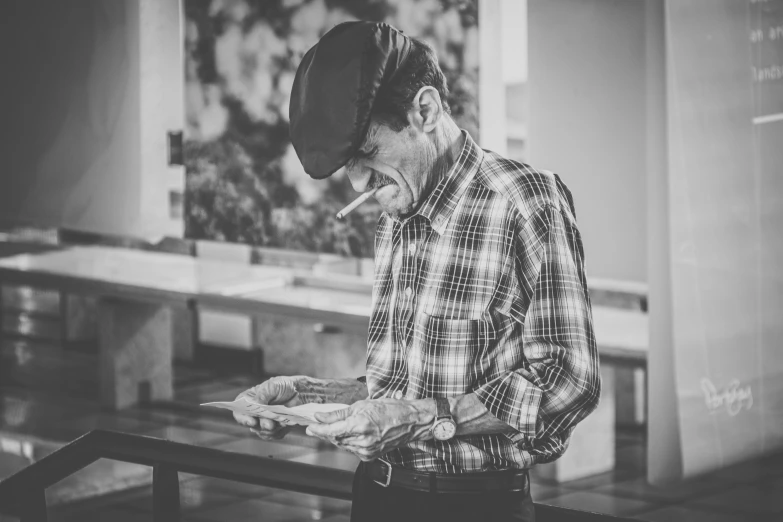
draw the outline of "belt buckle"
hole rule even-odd
[[[388,471],[386,475],[385,482],[382,482],[378,480],[372,479],[375,483],[385,488],[389,486],[390,484],[392,473],[392,466],[388,461],[383,458],[376,459],[386,465]]]

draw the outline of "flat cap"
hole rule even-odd
[[[290,137],[297,154],[306,171],[312,178],[321,179],[328,177],[347,163],[361,145],[368,129],[373,104],[380,87],[392,77],[407,57],[411,46],[410,39],[388,24],[362,21],[341,23],[331,29],[304,56],[298,68],[293,84],[289,107]]]

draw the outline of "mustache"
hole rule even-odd
[[[393,179],[381,173],[374,171],[371,179],[369,185],[369,190],[374,189],[393,184],[395,183]]]

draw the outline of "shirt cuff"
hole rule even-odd
[[[536,437],[536,429],[542,393],[540,389],[517,373],[511,371],[478,388],[474,392],[479,400],[491,414],[501,421],[516,429],[517,433],[508,434],[509,439],[518,444]]]

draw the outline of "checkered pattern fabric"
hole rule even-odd
[[[368,346],[367,382],[371,398],[399,398],[416,399],[474,393],[491,413],[515,429],[514,433],[458,437],[446,442],[432,441],[415,442],[386,454],[388,461],[416,470],[455,473],[527,467],[556,459],[566,449],[573,427],[597,406],[600,393],[598,359],[584,269],[584,253],[570,193],[559,177],[480,149],[465,132],[465,143],[458,161],[416,213],[401,222],[383,213],[377,226],[375,258],[376,268]]]

